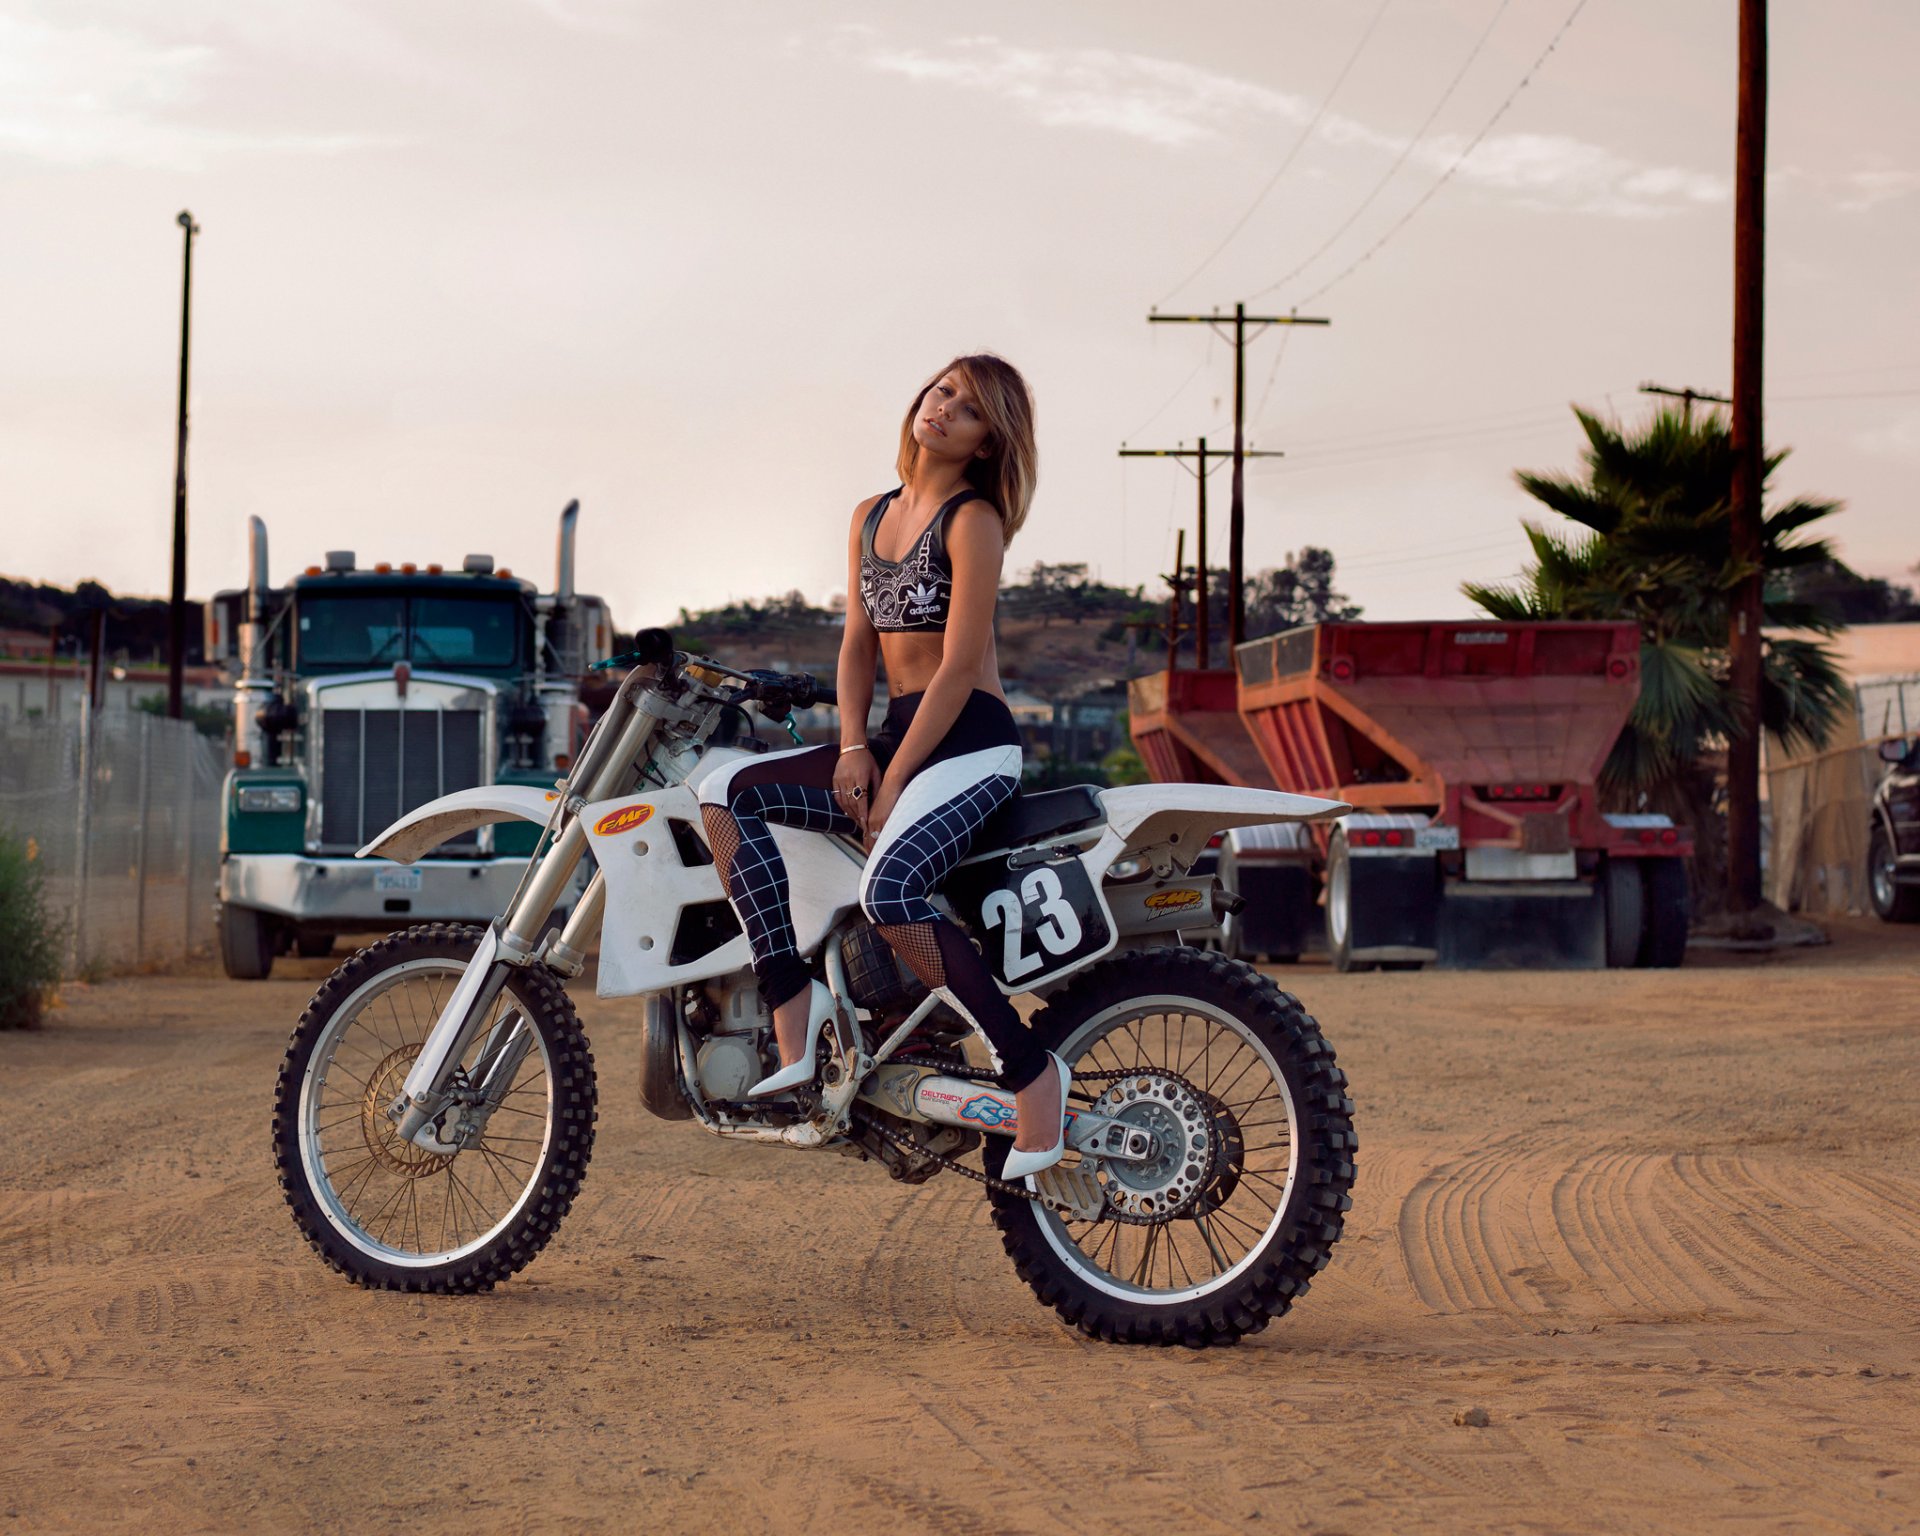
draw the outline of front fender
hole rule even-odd
[[[482,825],[511,820],[522,820],[544,825],[553,810],[558,792],[525,785],[495,784],[475,787],[439,797],[412,810],[357,852],[356,857],[381,856],[403,864],[410,864],[432,849]]]

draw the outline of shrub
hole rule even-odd
[[[0,827],[0,1029],[32,1027],[38,1023],[43,1000],[59,980],[61,969],[60,927],[46,907],[41,872],[27,845]]]

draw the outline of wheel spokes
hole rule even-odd
[[[1290,1097],[1276,1066],[1252,1040],[1225,1021],[1196,1012],[1155,1009],[1111,1019],[1079,1047],[1075,1066],[1079,1073],[1157,1071],[1175,1074],[1196,1089],[1212,1116],[1217,1163],[1207,1186],[1169,1221],[1118,1221],[1111,1211],[1094,1221],[1049,1216],[1090,1266],[1122,1285],[1145,1291],[1191,1290],[1222,1277],[1241,1263],[1268,1238],[1288,1195],[1293,1146]]]
[[[362,1245],[403,1258],[454,1252],[488,1236],[516,1206],[538,1175],[548,1130],[550,1086],[544,1043],[536,1030],[532,1043],[487,1110],[486,1124],[459,1153],[438,1153],[403,1140],[385,1109],[397,1097],[460,967],[450,963],[399,975],[334,1024],[317,1052],[322,1062],[305,1108],[303,1131],[337,1218],[362,1236]],[[454,1081],[479,1082],[490,1065],[480,1059],[503,1009],[515,1006],[504,992]]]

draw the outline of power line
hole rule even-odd
[[[1208,255],[1184,278],[1177,283],[1158,302],[1163,304],[1191,283],[1209,267],[1238,235],[1283,176],[1312,136],[1334,98],[1371,40],[1392,0],[1382,0],[1381,4],[1317,108],[1277,168],[1245,211]]]
[[[1260,400],[1252,414],[1252,419],[1257,423],[1263,416],[1266,404],[1272,391],[1277,374],[1291,337],[1292,331],[1290,327],[1282,333]]]
[[[1330,249],[1359,219],[1381,194],[1398,173],[1417,144],[1421,141],[1452,97],[1481,52],[1512,0],[1500,0],[1499,5],[1441,95],[1420,125],[1408,139],[1389,168],[1349,215],[1322,244],[1284,276],[1251,296],[1258,298],[1292,281]]]
[[[1449,181],[1500,121],[1557,47],[1589,1],[1577,0],[1572,9],[1552,38],[1486,123],[1427,191],[1366,250],[1331,279],[1299,301],[1304,304],[1319,298],[1367,262],[1420,212]]]

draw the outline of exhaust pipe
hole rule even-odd
[[[579,503],[577,498],[570,501],[560,515],[558,537],[555,595],[558,604],[565,605],[573,600],[575,593],[575,542]]]
[[[248,623],[259,623],[264,615],[264,596],[269,583],[267,530],[262,518],[254,514],[248,520],[249,583],[248,588],[247,619]]]

